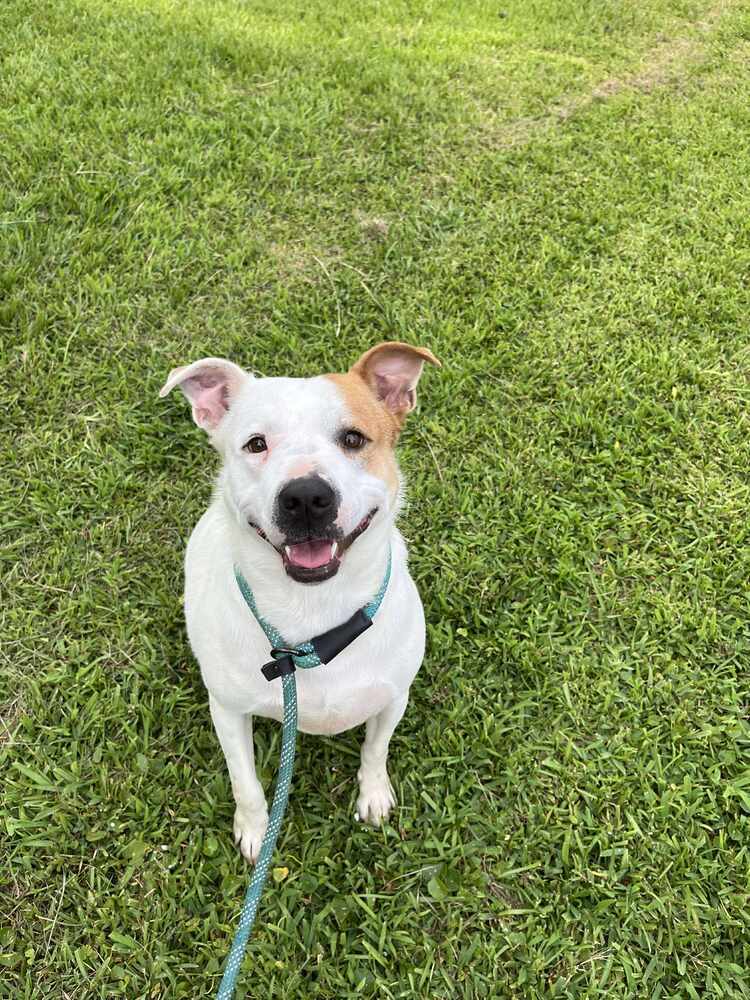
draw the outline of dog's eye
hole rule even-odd
[[[252,453],[260,453],[267,450],[267,446],[266,441],[263,435],[254,435],[243,445],[243,450]]]
[[[340,446],[348,450],[359,450],[366,444],[368,440],[364,434],[357,430],[353,429],[349,429],[342,432],[339,439]]]

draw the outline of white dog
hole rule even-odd
[[[260,667],[271,659],[268,639],[246,604],[235,578],[235,566],[250,584],[260,613],[294,646],[342,624],[374,597],[384,578],[390,550],[393,571],[381,606],[371,627],[326,665],[296,672],[300,730],[329,735],[366,723],[359,778],[358,817],[375,825],[386,819],[395,801],[386,766],[389,741],[406,708],[410,686],[420,666],[425,644],[424,616],[418,592],[408,572],[406,546],[394,523],[402,500],[401,480],[393,450],[406,413],[415,407],[417,384],[425,361],[440,364],[429,350],[397,342],[380,344],[365,353],[347,373],[305,378],[257,378],[226,359],[207,358],[172,371],[160,393],[163,397],[178,385],[192,405],[193,417],[223,458],[213,501],[191,535],[186,554],[185,611],[189,638],[209,694],[211,716],[227,762],[236,805],[233,833],[246,860],[256,860],[267,825],[266,799],[255,772],[252,733],[252,715],[282,720],[282,683],[265,679]]]

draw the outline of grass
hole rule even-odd
[[[0,109],[4,488],[0,760],[4,776],[0,864],[2,998],[201,998],[215,990],[249,873],[231,843],[231,791],[180,617],[181,563],[186,538],[208,499],[214,463],[181,402],[156,399],[168,368],[205,354],[226,355],[268,375],[339,369],[382,337],[428,344],[446,366],[429,374],[401,446],[412,501],[402,521],[429,620],[429,652],[392,750],[400,806],[391,825],[378,833],[352,823],[359,733],[328,739],[304,737],[277,864],[289,872],[268,890],[245,966],[244,995],[285,998],[746,997],[750,994],[749,464],[750,14],[739,2],[486,2],[274,3],[66,0],[13,1],[0,9],[4,46]],[[261,780],[271,787],[279,748],[278,726],[257,724]]]

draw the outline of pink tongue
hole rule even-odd
[[[288,560],[295,565],[306,568],[315,568],[327,564],[332,559],[332,542],[324,540],[313,540],[289,546],[286,551]]]

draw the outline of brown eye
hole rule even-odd
[[[354,429],[349,429],[342,432],[340,436],[339,442],[342,447],[348,450],[359,450],[367,443],[368,439],[360,432]]]
[[[247,441],[243,447],[243,450],[252,453],[260,453],[267,450],[267,445],[264,436],[260,435],[254,435]]]

